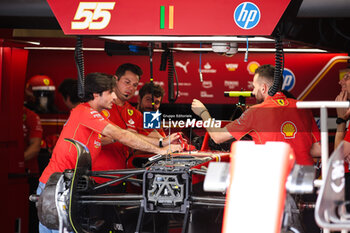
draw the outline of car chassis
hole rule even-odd
[[[192,192],[193,179],[192,176],[199,176],[194,182],[200,182],[206,173],[206,165],[213,160],[213,156],[205,156],[181,155],[174,157],[167,155],[148,158],[147,167],[141,168],[104,171],[91,171],[91,159],[90,154],[86,146],[72,139],[65,139],[74,144],[78,152],[78,158],[75,170],[67,170],[62,173],[54,173],[50,178],[42,194],[37,198],[38,216],[41,223],[52,229],[59,229],[61,233],[65,227],[68,231],[83,232],[98,232],[99,224],[92,224],[93,227],[84,224],[82,216],[82,208],[94,205],[102,205],[132,207],[138,207],[139,210],[135,232],[141,232],[142,228],[144,215],[148,213],[180,214],[184,215],[182,227],[182,233],[187,232],[188,226],[188,221],[192,206],[197,205],[220,208],[224,209],[225,203],[225,196],[220,193],[208,196],[196,195]],[[102,191],[104,188],[122,181],[137,183],[142,186],[142,193],[109,193]],[[98,177],[110,179],[106,182],[97,184],[93,182],[92,177]],[[141,176],[143,178],[133,178]],[[104,221],[100,218],[100,223]]]

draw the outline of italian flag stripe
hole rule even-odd
[[[172,6],[169,6],[169,29],[173,29],[174,27],[174,6],[170,5]]]
[[[171,4],[168,8],[168,14],[169,12],[168,19],[168,27],[169,29],[173,29],[174,27],[174,6],[172,5]],[[165,6],[160,6],[160,29],[165,29]]]
[[[160,29],[164,29],[165,23],[165,6],[160,6]]]

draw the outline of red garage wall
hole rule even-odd
[[[4,206],[2,218],[3,223],[1,228],[2,232],[16,232],[16,229],[21,228],[24,233],[28,231],[28,197],[29,193],[26,178],[24,175],[24,162],[23,117],[23,92],[25,77],[28,51],[20,49],[4,47],[0,47],[0,127],[1,131],[0,138],[0,185],[2,188],[0,195],[0,199],[3,200],[2,206]]]
[[[204,103],[223,104],[229,104],[233,102],[232,99],[224,97],[223,92],[231,90],[252,90],[251,82],[253,77],[252,69],[258,65],[267,64],[274,64],[274,53],[253,53],[249,54],[249,61],[244,63],[244,54],[239,53],[231,57],[224,56],[213,53],[206,53],[202,54],[202,59],[201,66],[204,82],[200,82],[198,73],[199,67],[199,53],[177,52],[174,55],[174,61],[179,80],[179,87],[180,95],[176,103],[191,103],[193,98],[200,98]],[[28,62],[27,79],[36,74],[45,74],[51,77],[57,86],[62,82],[62,80],[69,77],[74,78],[77,73],[74,61],[74,51],[30,51]],[[306,53],[308,54],[294,53],[285,54],[285,68],[289,69],[294,75],[295,81],[294,87],[290,91],[297,97],[326,64],[333,57],[346,54]],[[102,52],[93,52],[84,52],[86,73],[95,72],[102,72],[114,74],[115,70],[120,64],[128,62],[137,64],[143,69],[144,74],[141,80],[141,85],[149,80],[150,65],[148,56],[109,56]],[[305,100],[333,100],[338,92],[339,69],[344,69],[347,65],[346,63],[338,63],[332,68],[314,90]],[[161,53],[155,53],[153,61],[154,76],[154,80],[162,85],[167,92],[168,88],[167,83],[167,71],[159,71]],[[62,110],[67,110],[62,102],[61,97],[56,97],[57,107]],[[136,98],[133,98],[132,102],[136,102]],[[163,101],[167,102],[167,96]]]

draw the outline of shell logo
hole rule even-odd
[[[253,61],[249,63],[248,62],[247,69],[250,75],[251,73],[251,75],[255,74],[255,70],[261,65],[257,62],[255,61]]]
[[[108,111],[104,109],[104,110],[101,111],[101,113],[104,117],[108,119],[110,116],[110,115],[109,111]]]
[[[50,80],[45,78],[44,80],[43,78],[43,82],[46,86],[50,85]]]
[[[129,109],[127,110],[129,115],[132,116],[133,114],[133,110],[131,109]]]
[[[281,132],[283,135],[285,139],[291,139],[295,138],[295,136],[297,132],[297,128],[295,124],[293,122],[289,121],[285,121],[281,126]]]

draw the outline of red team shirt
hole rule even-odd
[[[64,126],[53,152],[52,156],[48,165],[43,172],[43,173],[39,180],[41,183],[46,183],[52,173],[57,172],[62,172],[66,169],[74,169],[76,164],[77,156],[77,152],[75,146],[70,143],[71,142],[64,141],[64,138],[72,138],[86,145],[90,152],[93,165],[101,149],[101,133],[103,130],[110,122],[103,117],[100,113],[90,107],[91,106],[87,103],[80,104],[72,110],[69,118]]]
[[[42,138],[43,131],[40,120],[39,116],[34,112],[25,107],[23,107],[23,132],[24,134],[25,148],[29,147],[30,139],[35,138]],[[25,162],[25,168],[31,173],[39,173],[37,158],[36,157],[30,160],[26,161]]]
[[[101,113],[104,117],[118,126],[123,129],[128,129],[133,131],[144,135],[148,135],[148,132],[143,129],[143,118],[142,114],[131,105],[127,101],[123,106],[113,105],[112,109],[108,110],[104,109]],[[98,171],[100,170],[104,170],[125,169],[126,165],[126,160],[129,155],[129,147],[124,145],[119,142],[114,143],[103,146],[101,151],[98,157],[98,161],[93,164],[92,170]],[[104,181],[104,179],[96,178],[96,182]]]
[[[243,113],[241,117],[227,125],[226,127],[232,136],[238,140],[247,134],[251,135],[255,143],[262,144],[266,143],[268,141],[283,141],[289,143],[295,152],[296,158],[296,163],[302,165],[313,165],[314,162],[310,154],[310,149],[312,144],[320,141],[320,133],[312,114],[311,110],[301,109],[296,109],[296,100],[287,98],[280,91],[272,97],[267,97],[263,103],[255,105],[251,107]]]
[[[350,142],[350,134],[348,129],[344,138],[345,141]]]

